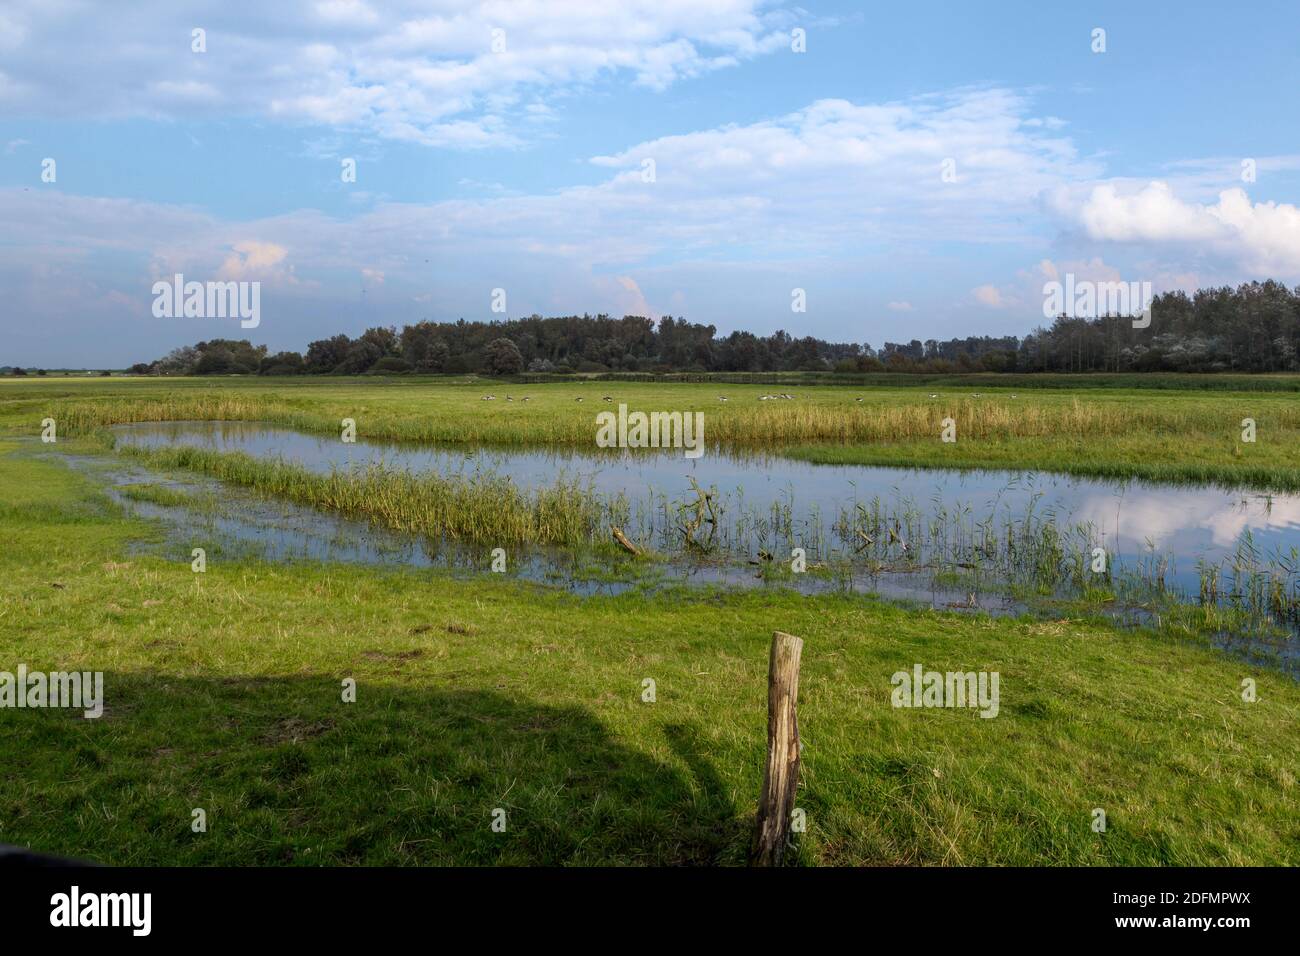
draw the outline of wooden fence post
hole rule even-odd
[[[779,866],[788,841],[798,780],[799,758],[799,737],[796,710],[800,661],[803,640],[777,630],[773,635],[770,653],[768,692],[768,748],[763,787],[758,807],[757,824],[750,860],[752,866]]]

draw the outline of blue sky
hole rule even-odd
[[[203,338],[250,336],[278,351],[338,332],[428,319],[491,319],[492,289],[507,290],[507,314],[671,314],[714,325],[872,343],[981,333],[1022,334],[1042,320],[1042,283],[1061,275],[1152,282],[1158,291],[1269,278],[1300,284],[1299,14],[1294,4],[1262,2],[1231,11],[1216,3],[781,4],[730,0],[595,2],[327,2],[97,4],[10,0],[0,11],[0,274],[5,310],[0,365],[121,366]],[[235,279],[262,283],[262,324],[245,332],[234,319],[154,318],[151,284],[179,272],[192,281]],[[806,289],[807,312],[791,313],[791,289]],[[344,158],[356,159],[357,182],[340,181]],[[55,160],[56,181],[41,181],[44,159]],[[205,30],[206,51],[192,51],[193,29]],[[793,30],[805,31],[806,52],[792,51]],[[1105,52],[1093,52],[1095,28],[1105,30]]]

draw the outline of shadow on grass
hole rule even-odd
[[[0,763],[16,771],[0,795],[0,841],[110,864],[517,864],[705,864],[742,861],[750,820],[740,819],[717,774],[685,727],[668,728],[669,743],[690,769],[694,784],[677,770],[615,740],[595,716],[581,707],[549,707],[491,691],[402,687],[359,680],[356,703],[343,703],[340,682],[325,678],[193,678],[106,673],[104,717],[93,721],[67,710],[0,710]],[[192,831],[195,808],[206,813],[207,832]],[[495,810],[504,810],[505,832],[492,830]]]

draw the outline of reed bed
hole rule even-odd
[[[241,452],[218,452],[189,448],[147,450],[131,448],[123,450],[151,467],[192,471],[298,503],[370,520],[393,530],[491,544],[529,544],[549,546],[578,546],[598,539],[609,505],[577,482],[560,482],[548,488],[524,491],[508,479],[496,475],[446,476],[412,473],[376,465],[353,470],[318,473],[288,461],[258,459]]]
[[[710,438],[723,442],[796,444],[817,441],[837,443],[909,441],[919,439],[938,439],[945,418],[956,421],[958,440],[1061,437],[1079,438],[1125,436],[1138,432],[1157,434],[1185,434],[1189,432],[1226,432],[1237,425],[1221,409],[1213,414],[1201,407],[1182,408],[1168,404],[1073,401],[1044,405],[1021,401],[964,399],[948,401],[933,400],[894,405],[800,405],[785,402],[776,406],[741,410],[736,415],[720,415],[710,422]],[[1300,402],[1271,410],[1267,425],[1287,429],[1300,429]]]
[[[462,388],[421,403],[406,397],[399,403],[380,401],[372,393],[357,401],[335,396],[316,396],[286,388],[262,394],[183,391],[155,398],[64,398],[45,405],[65,435],[83,435],[114,424],[154,421],[213,420],[262,421],[319,433],[337,432],[344,417],[356,420],[360,436],[397,441],[592,446],[596,435],[595,415],[625,401],[631,409],[705,411],[708,442],[742,447],[813,444],[876,444],[938,439],[945,418],[956,421],[959,440],[1074,439],[1215,435],[1231,440],[1244,416],[1254,417],[1261,433],[1300,431],[1300,403],[1273,399],[1231,407],[1226,399],[1153,400],[1037,400],[1040,396],[931,399],[917,392],[856,403],[849,393],[811,395],[807,400],[759,402],[744,394],[726,405],[705,398],[697,386],[688,390],[640,386],[633,395],[612,394],[614,403],[575,404],[571,388],[533,405],[482,402]]]

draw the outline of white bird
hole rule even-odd
[[[930,393],[928,398],[934,399],[938,398],[938,397],[937,393]]]
[[[725,396],[718,396],[718,400],[721,402],[727,402],[728,398]]]
[[[582,397],[578,397],[574,400],[579,403],[583,402],[584,399]]]

